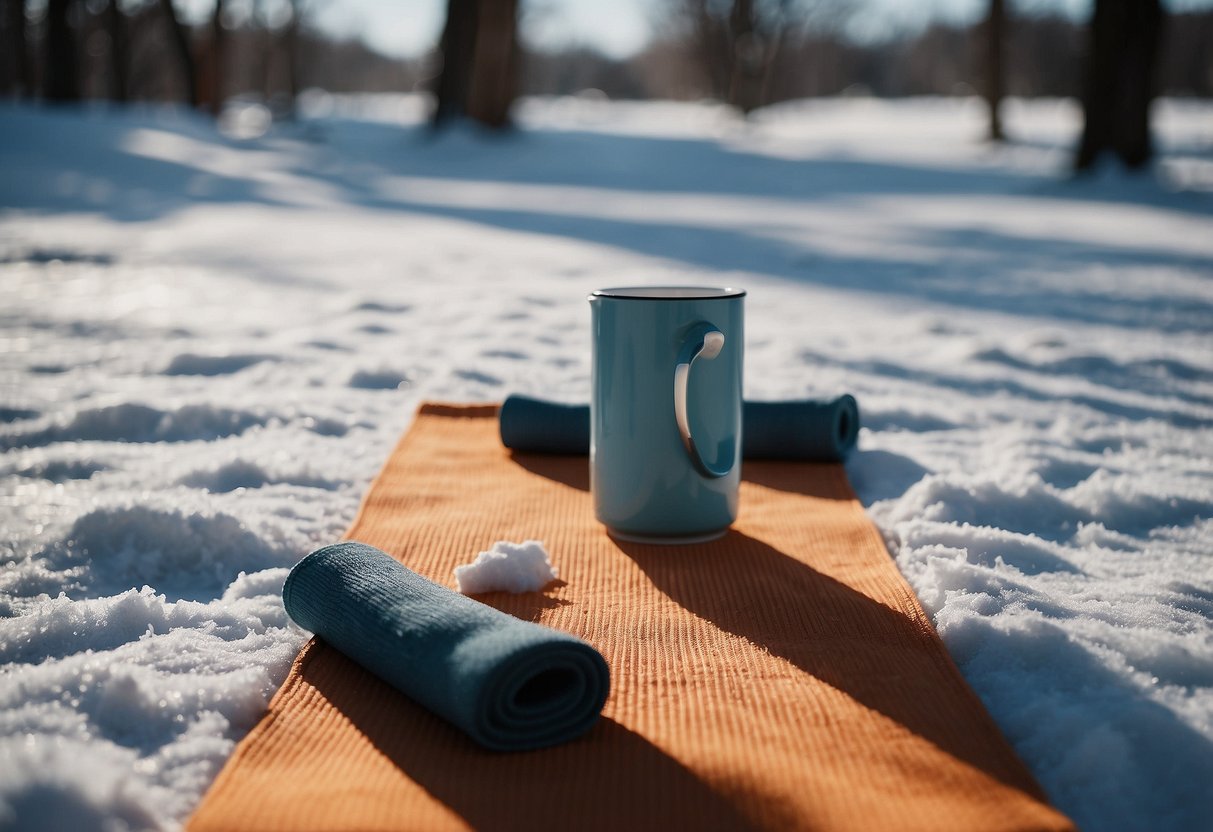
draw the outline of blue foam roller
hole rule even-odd
[[[846,394],[833,398],[791,400],[768,402],[744,401],[742,451],[744,458],[831,462],[843,461],[856,446],[860,423],[858,404],[853,396]],[[578,455],[589,454],[590,410],[588,405],[563,404],[512,394],[503,402],[499,419],[502,442],[507,447],[520,452]]]
[[[485,748],[500,751],[528,750],[559,744],[581,736],[597,721],[610,687],[608,664],[592,646],[569,634],[519,619],[425,579],[380,550],[358,542],[343,542],[313,551],[292,569],[283,588],[284,603],[290,618],[392,686],[457,727]]]

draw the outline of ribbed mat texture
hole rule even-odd
[[[835,464],[746,462],[739,520],[725,538],[703,545],[672,547],[619,543],[608,537],[592,517],[586,458],[514,455],[499,444],[495,406],[425,405],[372,486],[348,537],[382,548],[428,579],[451,586],[453,568],[500,539],[543,539],[563,579],[542,593],[481,595],[502,611],[577,635],[598,649],[611,665],[612,689],[600,720],[583,738],[552,748],[514,755],[490,752],[318,640],[304,648],[264,718],[239,745],[188,824],[190,830],[614,829],[1031,830],[1071,829],[1070,821],[1053,809],[963,680]]]

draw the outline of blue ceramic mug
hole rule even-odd
[[[741,459],[744,290],[691,287],[634,287],[597,290],[589,297],[592,313],[591,484],[596,516],[616,538],[642,542],[673,543],[699,542],[720,536],[737,517]]]

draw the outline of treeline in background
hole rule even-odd
[[[1082,98],[1090,147],[1075,160],[1080,168],[1108,149],[1133,168],[1149,158],[1148,105],[1154,95],[1213,97],[1213,10],[1166,14],[1158,0],[1095,0],[1089,20],[1076,21],[1055,12],[1026,10],[1004,0],[988,0],[985,18],[969,26],[938,22],[916,32],[873,44],[858,43],[845,34],[854,15],[872,12],[859,0],[666,0],[654,9],[654,37],[640,53],[618,61],[586,47],[546,51],[526,47],[525,31],[535,17],[551,13],[551,5],[519,8],[517,0],[448,0],[446,25],[435,50],[412,60],[378,55],[360,41],[330,36],[311,22],[320,0],[215,0],[209,19],[190,26],[172,0],[0,0],[0,89],[12,96],[48,100],[179,101],[218,113],[226,99],[238,96],[264,101],[278,118],[290,118],[298,92],[311,87],[336,92],[434,92],[436,122],[467,116],[494,127],[508,125],[510,105],[516,96],[588,94],[615,99],[717,99],[745,112],[785,100],[844,94],[887,96],[980,94],[990,103],[990,138],[1003,137],[999,104],[1004,96],[1061,96]]]
[[[886,97],[922,95],[969,95],[982,92],[986,77],[987,21],[960,25],[937,22],[916,33],[873,44],[856,43],[845,35],[845,26],[855,6],[801,18],[788,14],[760,24],[757,37],[741,45],[738,58],[755,64],[760,81],[754,93],[754,106],[804,98],[855,93]],[[588,49],[554,52],[525,53],[521,85],[526,94],[553,95],[574,94],[583,89],[599,89],[612,98],[729,99],[730,83],[723,19],[705,15],[706,8],[715,4],[691,1],[681,5],[690,13],[665,16],[658,39],[637,56],[616,62]],[[1023,97],[1078,97],[1081,92],[1088,23],[1047,12],[1015,14],[1013,3],[1007,10],[1003,40],[1006,94]],[[1159,65],[1159,92],[1171,96],[1213,97],[1213,10],[1172,14],[1167,16]]]

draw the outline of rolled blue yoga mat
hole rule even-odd
[[[343,542],[313,551],[291,570],[282,593],[289,617],[373,673],[491,750],[510,751],[535,749],[570,741],[587,731],[596,721],[609,692],[609,668],[597,650],[574,636],[516,618],[420,577],[380,550],[358,542]]]
[[[742,453],[744,458],[831,462],[842,462],[855,447],[859,428],[859,412],[855,397],[845,394],[835,398],[743,403]],[[516,451],[558,454],[584,455],[589,453],[590,406],[563,404],[512,394],[503,404],[498,418],[503,445]]]

